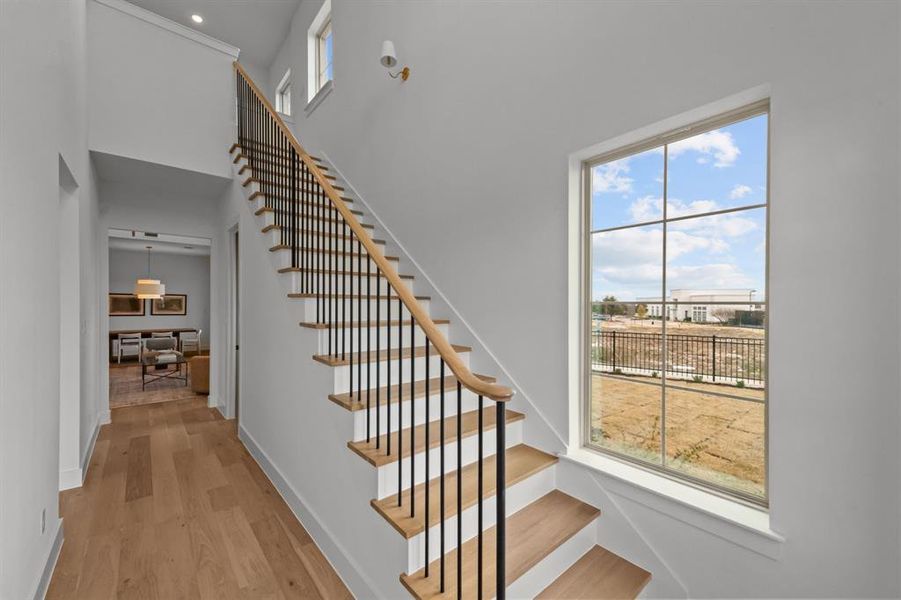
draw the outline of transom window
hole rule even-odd
[[[767,312],[768,102],[762,102],[585,162],[586,285],[585,344],[585,443],[590,447],[717,491],[760,504],[767,504],[766,362]]]

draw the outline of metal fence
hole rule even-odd
[[[634,374],[658,375],[664,370],[668,377],[728,383],[742,382],[749,385],[763,385],[765,378],[765,345],[763,339],[673,334],[666,334],[666,367],[662,363],[663,345],[662,334],[613,331],[597,331],[592,334],[591,360],[593,370]]]

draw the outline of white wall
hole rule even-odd
[[[37,0],[25,3],[3,3],[0,12],[0,181],[3,187],[0,222],[0,336],[3,340],[0,357],[0,599],[31,598],[39,589],[60,540],[57,493],[60,477],[60,426],[80,441],[78,451],[97,424],[97,415],[91,394],[97,384],[96,371],[89,368],[96,355],[81,358],[79,379],[81,415],[60,424],[60,386],[74,382],[59,379],[59,357],[55,349],[60,338],[59,253],[60,158],[67,164],[76,185],[73,198],[81,215],[96,213],[96,199],[86,141],[85,64],[85,4],[82,0]],[[95,274],[90,256],[96,256],[90,224],[80,218],[67,226],[76,227],[83,260],[79,270],[81,306],[96,306],[95,290],[86,284]],[[75,329],[83,338],[96,335],[97,320],[83,313]],[[42,534],[40,524],[42,510],[46,512],[46,529]]]
[[[204,340],[208,340],[210,328],[210,256],[154,252],[151,256],[151,268],[153,276],[165,283],[167,294],[187,294],[187,314],[183,316],[169,315],[151,315],[149,302],[143,317],[109,316],[109,330],[126,329],[194,328],[203,330]],[[109,252],[109,287],[111,293],[132,293],[136,278],[145,276],[147,271],[147,252],[112,248]]]
[[[89,139],[90,149],[206,173],[230,176],[228,158],[221,150],[233,141],[234,91],[233,56],[217,49],[199,44],[178,34],[101,3],[90,0],[88,14],[89,105],[91,124]]]
[[[773,560],[625,498],[619,506],[694,596],[899,595],[899,318],[898,149],[899,101],[899,23],[897,2],[765,3],[477,3],[345,2],[333,1],[335,91],[308,117],[295,116],[295,129],[310,152],[326,154],[350,180],[507,370],[518,387],[562,439],[568,439],[567,364],[567,157],[581,149],[764,84],[772,91],[772,138],[770,264],[770,485],[772,526],[787,538],[779,558]],[[306,71],[306,31],[321,2],[304,0],[294,17],[291,32],[269,72],[270,83],[289,67],[298,82]],[[388,78],[377,57],[383,39],[392,39],[413,76],[406,84]],[[852,326],[829,326],[865,297],[869,319],[855,319]],[[834,289],[853,291],[837,299]]]

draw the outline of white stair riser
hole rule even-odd
[[[338,328],[329,333],[328,329],[319,330],[319,348],[323,353],[327,350],[330,335],[333,343],[338,343],[343,336],[344,344],[349,344],[352,335],[355,348],[359,347],[364,350],[370,347],[385,350],[389,342],[389,334],[391,347],[396,349],[399,334],[397,324],[390,327],[366,328]],[[409,345],[409,323],[405,322],[403,328],[403,336],[404,346]],[[436,324],[437,328],[445,337],[449,337],[449,323]],[[421,330],[417,329],[416,338],[422,343],[423,335]],[[363,322],[368,320],[365,309],[363,311]],[[446,377],[451,375],[450,369],[445,369]],[[438,377],[441,373],[431,373],[432,377]],[[373,312],[370,318],[374,321],[376,316]],[[353,321],[357,322],[357,316],[355,312]],[[373,375],[373,388],[375,383],[374,374]],[[361,338],[358,343],[358,332]],[[382,315],[382,322],[386,317]],[[367,333],[370,338],[367,342]]]
[[[555,466],[551,466],[505,489],[505,513],[508,517],[555,489]],[[425,566],[425,532],[408,539],[408,558],[407,573],[414,573]],[[462,518],[461,536],[464,542],[475,537],[478,532],[478,506],[474,505],[464,510]],[[445,519],[445,539],[444,550],[445,554],[457,547],[457,516],[453,515]],[[483,500],[483,532],[496,524],[496,496],[492,496]],[[440,557],[441,546],[440,531],[440,524],[436,524],[429,529],[429,562],[433,561]],[[485,555],[485,561],[494,561],[495,557]],[[436,569],[435,576],[441,572]]]
[[[388,422],[388,405],[383,405],[376,410],[376,395],[374,389],[370,396],[370,403],[371,409],[369,417],[370,432],[374,437],[377,421],[380,426],[380,430],[384,435]],[[391,431],[396,431],[398,423],[398,412],[403,416],[403,424],[401,428],[409,427],[411,410],[407,391],[402,395],[403,400],[399,411],[397,403],[392,403],[391,410]],[[353,441],[365,440],[366,436],[367,414],[366,410],[353,411],[354,425]],[[467,412],[475,409],[477,405],[477,396],[464,388],[461,398],[462,412]],[[455,416],[457,404],[455,390],[447,390],[445,394],[445,417]],[[440,417],[440,394],[433,389],[430,398],[429,416],[434,421]],[[425,422],[425,397],[415,398],[414,411],[417,425]],[[362,406],[366,406],[366,394],[365,389],[360,397]],[[363,382],[366,383],[365,364]],[[373,378],[373,387],[376,382]]]
[[[403,384],[408,384],[410,380],[410,357],[400,359],[384,360],[378,363],[362,363],[363,378],[362,382],[366,381],[367,364],[369,364],[373,383],[378,375],[375,369],[379,369],[379,376],[383,386],[389,386],[388,371],[390,366],[391,379],[389,384],[396,385],[400,380],[399,364],[402,368]],[[350,390],[350,383],[351,377],[350,364],[330,367],[333,371],[334,380],[333,393],[344,393]],[[425,356],[414,358],[413,380],[424,379],[425,371]],[[435,352],[431,352],[429,359],[429,370],[432,375],[438,372],[441,357]],[[463,352],[458,354],[461,361],[468,366],[470,352]],[[353,367],[354,390],[356,390],[356,384],[358,376],[358,364],[355,360]]]
[[[366,278],[366,262],[362,261],[362,273],[360,277],[356,275],[358,265],[353,265],[354,275],[335,275],[331,273],[316,273],[308,274],[300,272],[281,273],[290,289],[297,292],[301,292],[305,286],[311,285],[316,286],[322,285],[327,293],[343,293],[346,289],[348,293],[368,295],[375,295],[378,281],[375,276]],[[415,293],[414,280],[403,279],[410,291]],[[382,292],[386,294],[386,285],[383,277],[381,278]],[[302,269],[303,260],[299,263]],[[371,319],[375,319],[374,313]],[[365,319],[365,309],[363,313]]]
[[[378,499],[397,493],[398,464],[395,462],[378,468]],[[478,435],[472,435],[463,439],[462,450],[462,461],[463,467],[478,460]],[[509,448],[522,443],[522,420],[508,424],[505,434],[506,447]],[[487,457],[495,454],[496,444],[496,428],[484,431],[483,438],[483,456]],[[455,442],[445,444],[445,473],[456,469],[457,446]],[[415,484],[425,482],[425,453],[418,453],[415,458]],[[430,477],[435,478],[440,472],[440,447],[429,450],[430,470]],[[408,489],[410,485],[410,456],[403,458],[402,489]],[[409,443],[409,439],[405,439],[405,443]]]
[[[361,257],[358,266],[357,257],[348,255],[342,257],[341,254],[319,253],[312,253],[313,258],[320,256],[327,270],[343,270],[352,268],[355,270],[361,267],[364,271],[367,267],[367,260],[366,256]],[[276,269],[291,267],[291,253],[290,249],[279,249],[271,251],[274,261]],[[399,264],[397,260],[389,260],[389,262],[396,270]],[[372,261],[371,266],[373,272],[376,268],[376,263]],[[382,285],[383,291],[383,295],[387,284],[383,281]],[[299,255],[298,260],[302,260]]]
[[[349,248],[351,242],[348,238],[329,236],[321,237],[312,233],[301,224],[298,230],[298,243],[301,248],[336,250],[341,251],[342,249]],[[268,241],[268,247],[280,245],[283,241],[280,229],[271,229],[265,233]],[[380,241],[375,244],[384,252],[385,244]],[[290,233],[290,228],[286,228],[286,236]],[[361,258],[364,270],[365,270],[365,260]],[[361,248],[362,254],[366,255],[365,248]],[[289,241],[286,237],[285,244],[287,245]],[[354,251],[356,251],[356,244],[354,241]]]
[[[319,316],[317,313],[317,298],[306,298],[290,298],[291,302],[298,305],[297,316],[299,321],[308,322],[315,322],[319,318],[339,322],[356,320],[358,305],[361,312],[365,317],[368,309],[374,320],[377,314],[385,321],[389,318],[388,309],[389,300],[383,298],[380,303],[376,299],[350,300],[344,300],[334,297],[326,297],[322,299]],[[397,320],[398,310],[398,299],[394,298],[390,300],[390,316],[391,320]],[[428,313],[430,309],[430,300],[418,299],[419,306]],[[409,346],[409,326],[404,326],[405,347]],[[423,336],[421,332],[417,332],[416,337],[418,346],[422,344]],[[409,319],[409,314],[404,308],[404,320]]]
[[[555,549],[515,581],[509,582],[506,590],[507,598],[533,598],[552,583],[587,552],[597,544],[597,531],[596,520],[593,520],[571,538]]]

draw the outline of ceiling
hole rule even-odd
[[[99,178],[104,181],[123,183],[164,194],[212,200],[220,197],[232,180],[216,176],[102,152],[91,151],[91,156]]]
[[[135,231],[109,230],[109,248],[119,250],[146,252],[148,245],[153,253],[186,254],[186,255],[211,256],[211,241],[207,238],[200,238],[184,236],[177,236],[162,234],[152,234],[153,238],[146,236],[143,232]]]
[[[301,0],[128,0],[133,4],[176,22],[204,33],[239,48],[241,60],[263,68],[271,64],[283,39],[288,35],[291,19]],[[201,25],[191,21],[191,14],[199,14],[205,20]]]

